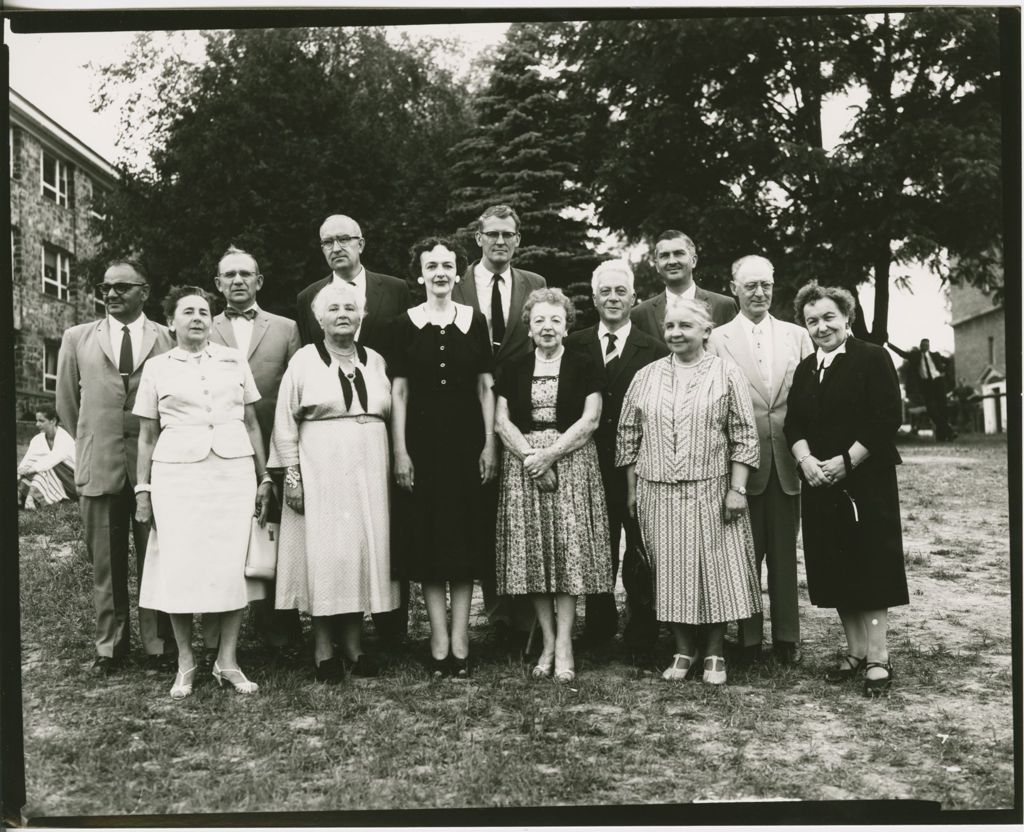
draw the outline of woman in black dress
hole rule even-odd
[[[902,462],[894,442],[901,420],[901,398],[895,366],[884,348],[848,336],[848,325],[854,317],[854,297],[845,289],[819,286],[814,280],[800,289],[795,300],[796,319],[803,321],[818,350],[797,365],[788,399],[784,431],[807,487],[802,490],[802,530],[809,596],[815,606],[836,608],[847,636],[847,655],[825,677],[828,682],[840,682],[863,673],[865,695],[883,694],[891,686],[893,672],[887,649],[887,608],[909,603],[904,564],[899,498],[895,466]]]
[[[498,455],[494,431],[494,403],[490,345],[486,322],[480,312],[452,300],[451,295],[465,259],[456,243],[448,238],[429,237],[412,246],[410,270],[425,287],[427,300],[397,318],[394,331],[392,432],[396,484],[407,493],[395,499],[396,532],[399,538],[397,565],[398,577],[421,582],[431,629],[431,673],[435,678],[450,674],[463,679],[470,674],[468,623],[474,578],[480,578],[486,561],[484,551],[482,485],[495,477]],[[446,582],[451,593],[451,628],[447,617]]]

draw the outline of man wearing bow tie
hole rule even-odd
[[[470,265],[452,293],[452,300],[479,309],[487,322],[495,364],[495,382],[499,377],[504,367],[534,348],[526,326],[522,320],[522,311],[526,298],[533,290],[546,287],[546,281],[541,275],[512,266],[512,259],[521,241],[519,217],[511,207],[499,204],[487,208],[478,219],[475,239],[482,252],[481,259]],[[532,605],[522,599],[515,601],[495,596],[493,575],[481,582],[487,614],[499,637],[516,641],[533,619]],[[486,504],[492,520],[484,525],[492,532],[485,544],[493,551],[493,532],[497,509],[499,476],[485,488],[487,495]]]
[[[256,295],[265,280],[253,255],[231,245],[219,262],[215,285],[226,301],[226,309],[212,320],[210,340],[237,349],[246,357],[261,397],[255,407],[266,453],[269,446],[280,383],[291,356],[301,347],[297,324],[290,319],[264,311],[256,304]],[[274,611],[273,590],[271,585],[268,598],[255,601],[253,607],[257,627],[270,649],[277,650],[289,644],[301,644],[301,629],[297,610]],[[214,625],[219,624],[219,618],[213,615],[209,624],[204,617],[204,639],[208,648],[215,645],[219,634]],[[279,521],[280,505],[275,504],[270,520]],[[281,494],[281,483],[275,480],[276,494]]]
[[[760,446],[760,466],[748,479],[746,491],[758,566],[767,561],[768,590],[770,602],[773,656],[784,665],[800,661],[796,543],[800,517],[800,482],[795,462],[783,433],[789,390],[796,365],[814,350],[805,328],[776,319],[769,314],[774,284],[772,263],[763,257],[750,254],[733,263],[731,290],[739,301],[740,313],[731,321],[712,330],[706,350],[735,364],[748,379]],[[749,662],[761,657],[763,614],[759,613],[739,623],[740,660]]]

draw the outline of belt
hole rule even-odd
[[[360,424],[363,424],[375,422],[383,422],[384,420],[382,416],[371,414],[355,414],[355,415],[339,417],[339,418],[347,420],[353,420]]]

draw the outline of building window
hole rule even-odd
[[[42,291],[61,300],[69,300],[70,294],[70,256],[55,248],[44,245],[41,249],[42,279]]]
[[[41,179],[42,195],[65,207],[69,206],[69,176],[68,165],[45,151],[41,151]]]
[[[43,390],[47,392],[56,392],[57,370],[58,356],[60,345],[60,340],[45,340],[44,346]]]
[[[994,343],[995,341],[994,336],[988,336],[988,364],[992,367],[995,363],[995,348]]]
[[[103,290],[94,287],[93,292],[93,304],[94,312],[104,317],[106,313],[106,308],[105,299],[103,295]]]

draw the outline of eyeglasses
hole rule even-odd
[[[345,235],[321,240],[321,247],[326,250],[332,250],[336,244],[345,247],[361,242],[363,238],[358,236],[351,236]]]
[[[742,290],[750,294],[754,294],[759,289],[765,294],[772,292],[774,283],[757,282],[755,283],[748,283],[738,284]]]
[[[507,240],[511,241],[519,236],[518,232],[494,231],[479,232],[485,237],[492,241]]]
[[[96,291],[106,295],[112,290],[119,296],[123,296],[134,288],[140,286],[148,285],[144,282],[138,283],[121,282],[113,283],[107,283],[99,281],[94,284]]]
[[[221,273],[218,276],[223,278],[232,279],[239,277],[246,279],[257,276],[257,273],[247,270],[233,270]]]

